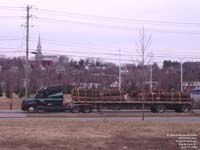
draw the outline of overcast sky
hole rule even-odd
[[[30,12],[32,16],[30,24],[34,26],[30,28],[30,48],[32,52],[36,49],[39,33],[41,38],[43,53],[50,54],[62,54],[79,57],[92,56],[106,58],[110,58],[104,60],[118,59],[119,49],[121,50],[121,59],[129,63],[133,60],[141,60],[136,50],[137,48],[136,44],[140,38],[139,31],[144,27],[146,36],[151,36],[151,44],[148,48],[148,52],[152,51],[153,55],[153,61],[160,62],[164,59],[187,60],[199,61],[200,55],[200,20],[199,16],[200,12],[199,8],[200,4],[200,0],[139,0],[72,0],[52,0],[50,1],[34,0],[6,0],[0,0],[1,23],[0,34],[0,50],[2,55],[6,51],[21,50],[25,50],[25,40],[20,38],[25,37],[25,29],[20,25],[25,23],[25,18],[26,12],[25,8],[27,4],[32,5]],[[8,53],[12,56],[24,55],[26,53]],[[98,53],[110,53],[104,55]],[[12,7],[21,7],[16,9]]]

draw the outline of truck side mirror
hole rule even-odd
[[[39,96],[37,92],[35,98],[38,98]]]

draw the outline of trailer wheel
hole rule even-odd
[[[181,112],[187,113],[188,112],[191,110],[191,106],[189,105],[182,105],[181,108]]]
[[[84,113],[90,113],[92,110],[90,106],[86,105],[85,106],[84,105],[82,109]]]
[[[156,108],[156,112],[160,113],[164,113],[166,109],[167,108],[163,105],[157,105]]]
[[[71,112],[75,113],[79,113],[80,111],[80,107],[77,105],[73,105],[71,108]]]
[[[36,108],[33,106],[29,106],[27,110],[28,113],[35,113],[36,112]]]

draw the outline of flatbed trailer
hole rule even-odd
[[[144,104],[144,106],[145,109],[150,109],[152,113],[153,112],[157,112],[161,113],[166,111],[167,110],[173,110],[176,112],[187,112],[191,111],[192,107],[192,102],[190,101],[141,101],[133,100],[129,100],[127,101],[72,101],[69,105],[70,110],[74,113],[82,112],[87,113],[91,112],[92,110],[96,109],[100,111],[104,109],[109,109],[116,110],[125,109],[129,110],[134,109],[142,109]]]
[[[83,112],[88,113],[92,111],[94,109],[100,110],[107,109],[116,109],[118,110],[123,109],[127,110],[136,109],[143,109],[141,108],[149,109],[153,112],[164,112],[167,110],[173,110],[176,112],[187,112],[191,111],[192,107],[192,102],[190,96],[190,95],[178,92],[174,93],[175,92],[143,92],[145,93],[139,92],[133,92],[132,94],[128,94],[122,93],[118,91],[115,88],[113,91],[110,89],[104,90],[106,89],[83,89],[77,88],[72,90],[72,101],[70,104],[70,110],[74,113]]]

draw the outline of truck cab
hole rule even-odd
[[[47,88],[42,88],[36,92],[35,96],[28,98],[23,99],[21,106],[21,108],[23,111],[32,112],[36,112],[40,110],[51,111],[65,111],[65,107],[63,103],[63,87],[60,85],[53,85],[55,86],[50,86]]]

